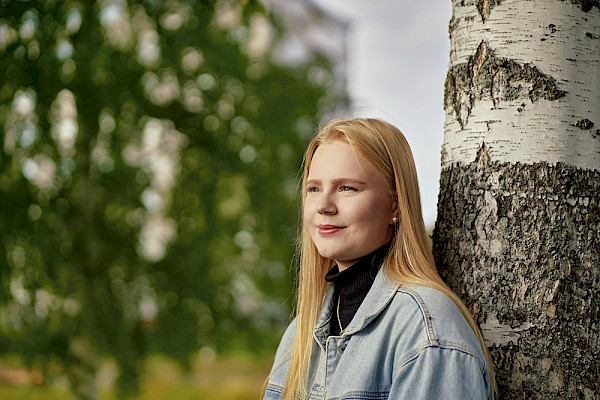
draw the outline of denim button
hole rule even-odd
[[[344,352],[346,348],[346,344],[342,344],[338,347],[338,351],[341,353],[345,353]]]

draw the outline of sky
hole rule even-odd
[[[347,40],[348,90],[351,100],[351,116],[361,117],[372,116],[381,118],[397,126],[407,138],[413,152],[418,174],[425,225],[429,228],[433,226],[436,216],[444,117],[443,104],[443,92],[449,57],[448,23],[451,16],[451,0],[430,0],[426,4],[407,0],[313,0],[328,13],[349,22],[349,35]]]

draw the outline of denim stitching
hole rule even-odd
[[[481,361],[478,356],[474,354],[470,351],[458,345],[454,346],[446,345],[440,345],[436,346],[423,346],[413,357],[408,359],[402,363],[398,369],[398,373],[393,377],[394,380],[397,379],[398,374],[400,374],[400,370],[409,364],[413,361],[417,359],[421,352],[428,348],[435,348],[443,350],[451,350],[458,351],[471,357],[475,359],[480,369],[480,373],[484,376],[485,386],[487,387],[487,399],[493,398],[491,397],[492,389],[490,384],[488,384],[488,380],[485,377],[488,373],[486,366]]]
[[[424,301],[420,295],[414,291],[406,288],[402,288],[397,291],[403,293],[404,293],[412,297],[417,303],[422,313],[423,317],[424,323],[426,327],[428,338],[432,345],[436,346],[439,345],[432,322],[430,313]]]
[[[266,391],[264,392],[271,392],[279,394],[283,394],[283,387],[269,383],[268,385],[267,383]]]
[[[418,357],[425,349],[430,348],[435,348],[443,350],[451,350],[458,351],[471,357],[476,360],[482,374],[486,372],[485,368],[480,361],[478,357],[471,352],[467,350],[457,347],[453,347],[444,345],[430,346],[432,345],[427,345],[421,347],[412,357],[408,358],[400,364],[399,369],[403,368],[418,358]],[[394,379],[397,379],[397,373],[394,377]]]
[[[345,393],[340,397],[336,397],[328,400],[386,400],[389,396],[389,392],[378,392],[356,391],[349,392]]]

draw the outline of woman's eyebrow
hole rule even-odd
[[[363,185],[367,183],[359,179],[349,178],[336,178],[338,179],[334,179],[332,182],[337,184],[342,183],[346,183],[361,184]]]
[[[350,178],[336,178],[331,181],[331,183],[336,184],[346,183],[350,183],[358,185],[365,185],[366,183],[367,182],[358,179]],[[306,183],[308,184],[312,183],[313,184],[321,184],[323,180],[313,178],[312,179],[308,179]]]

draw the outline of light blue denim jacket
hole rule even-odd
[[[338,337],[328,337],[329,324],[333,309],[333,284],[328,288],[323,307],[314,331],[315,345],[313,349],[309,374],[310,399],[360,400],[401,399],[457,399],[493,399],[493,392],[486,361],[479,343],[467,322],[453,301],[442,293],[429,287],[413,286],[399,286],[390,282],[381,269],[370,290],[351,322]],[[281,398],[288,370],[295,325],[293,320],[280,342],[266,389],[264,400],[272,400]]]

